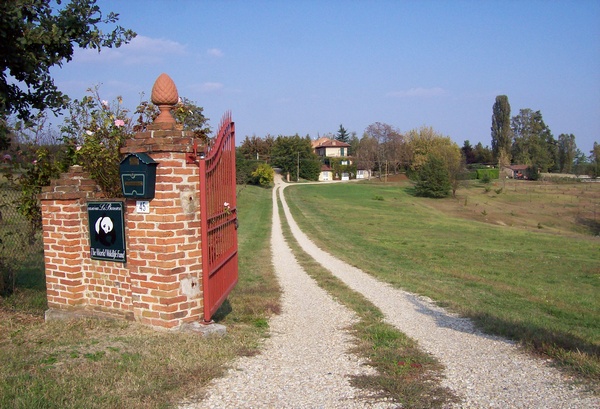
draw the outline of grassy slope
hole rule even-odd
[[[409,187],[395,184],[337,184],[299,186],[286,190],[286,196],[298,222],[320,245],[354,265],[396,286],[431,297],[438,302],[475,319],[485,330],[510,337],[558,358],[578,372],[594,379],[600,379],[600,255],[598,239],[581,235],[565,237],[540,231],[529,231],[513,227],[492,225],[448,216],[428,205],[431,200],[411,197]]]

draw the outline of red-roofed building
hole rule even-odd
[[[505,167],[502,169],[502,173],[510,178],[517,179],[527,179],[526,174],[527,168],[530,166],[526,165],[510,165],[512,166]]]
[[[316,155],[322,158],[323,163],[319,177],[319,181],[340,180],[360,179],[369,177],[369,171],[361,169],[357,170],[352,161],[350,154],[350,149],[351,145],[347,143],[326,137],[322,137],[311,142]]]
[[[318,156],[327,157],[345,157],[349,156],[349,151],[350,145],[347,143],[339,141],[326,138],[321,138],[316,141],[319,144],[313,144],[313,148]]]

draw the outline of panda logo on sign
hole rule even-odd
[[[96,221],[95,226],[96,236],[95,234],[95,239],[101,243],[106,246],[110,246],[114,244],[116,240],[116,233],[113,222],[110,218],[105,215],[103,215]]]

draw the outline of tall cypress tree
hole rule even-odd
[[[507,95],[500,95],[496,97],[493,107],[493,111],[491,133],[491,142],[494,159],[497,160],[502,156],[506,157],[510,154],[512,141],[511,120],[511,110]]]

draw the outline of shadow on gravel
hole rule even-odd
[[[437,326],[441,328],[446,328],[488,339],[492,339],[498,341],[503,341],[500,337],[496,336],[491,332],[489,334],[483,333],[481,329],[478,328],[472,319],[449,314],[449,313],[434,305],[429,302],[422,299],[418,296],[407,293],[406,297],[415,307],[415,311],[433,318]]]
[[[555,359],[560,366],[573,371],[586,379],[594,381],[600,381],[600,345],[561,331],[552,331],[532,324],[507,320],[484,313],[475,313],[462,317],[450,315],[441,309],[413,295],[407,295],[407,299],[414,305],[417,312],[432,317],[439,328],[447,328],[484,338],[513,343],[516,342],[535,354],[540,354]]]
[[[570,351],[574,351],[600,357],[600,346],[594,344],[574,335],[558,331],[552,331],[532,324],[506,320],[483,313],[470,314],[465,317],[450,315],[446,312],[413,295],[406,295],[410,302],[416,307],[416,311],[434,318],[439,327],[452,329],[462,332],[493,339],[500,337],[519,342],[526,345],[532,346],[534,350],[545,353],[544,351],[549,346],[561,348]]]
[[[530,324],[504,320],[487,314],[480,313],[469,316],[477,326],[487,333],[497,334],[504,337],[515,340],[532,347],[535,351],[547,354],[549,348],[561,348],[567,351],[573,351],[579,353],[583,353],[600,359],[600,346],[592,343],[574,335],[558,331],[553,331]]]

